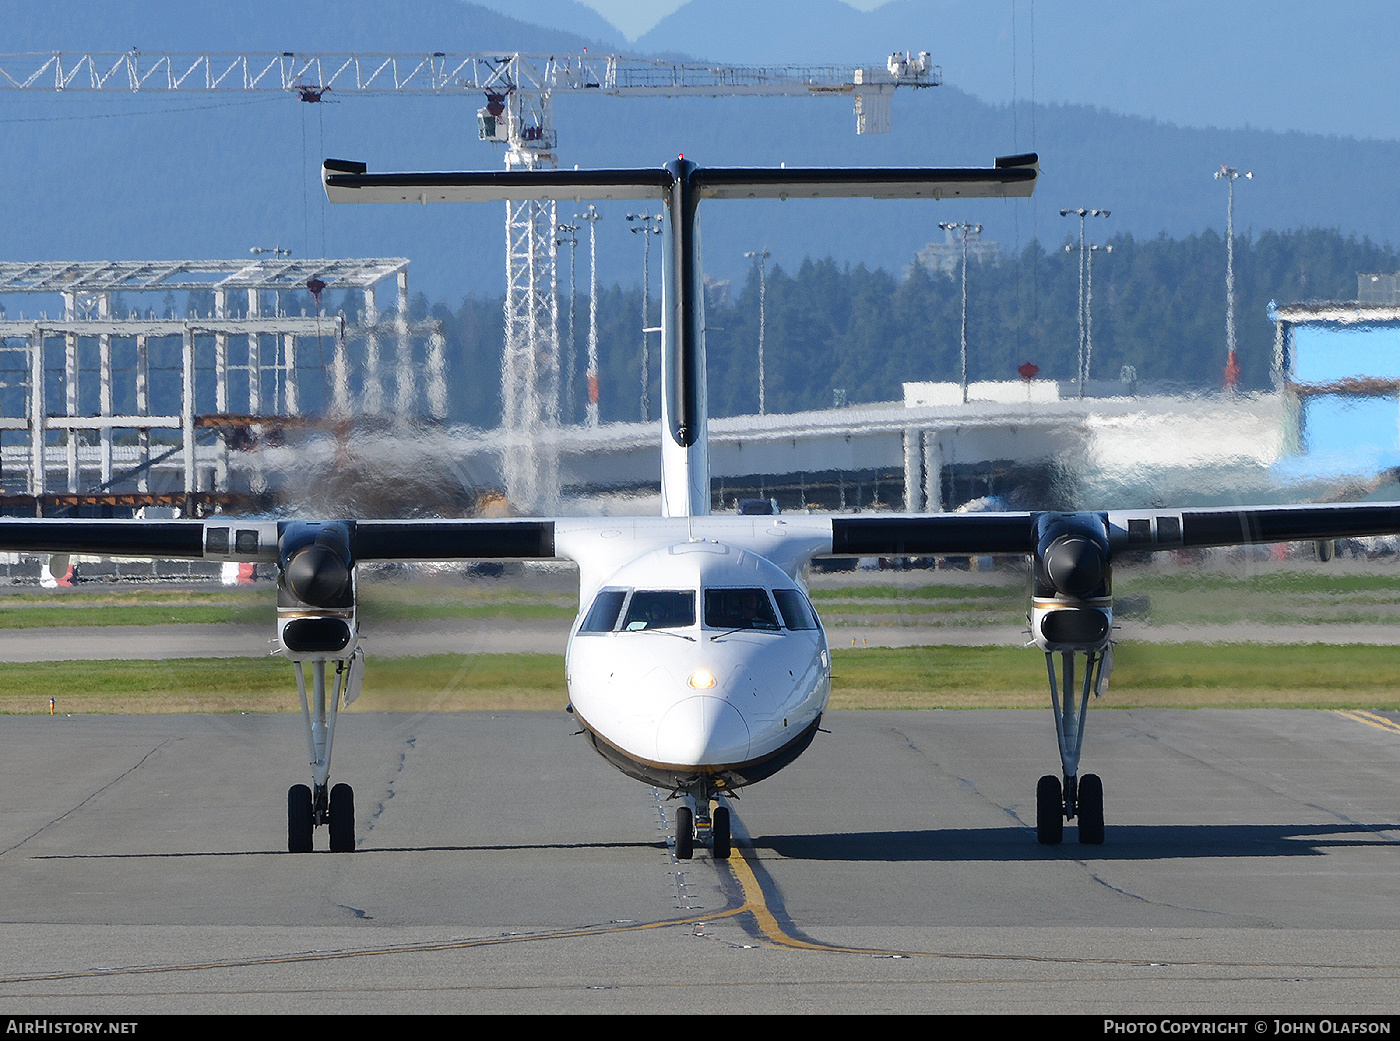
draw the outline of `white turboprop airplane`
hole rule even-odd
[[[355,846],[353,790],[328,783],[337,709],[357,696],[363,663],[356,620],[356,564],[367,561],[568,560],[580,568],[580,613],[569,636],[566,667],[571,709],[597,751],[628,775],[678,795],[674,854],[688,860],[698,840],[721,859],[731,852],[727,793],[777,773],[806,749],[817,732],[830,692],[830,661],[825,634],[804,590],[804,569],[815,556],[1018,554],[1031,558],[1031,636],[1046,658],[1062,773],[1042,776],[1037,788],[1037,838],[1044,844],[1060,843],[1065,819],[1077,820],[1080,843],[1103,842],[1103,788],[1097,775],[1078,773],[1088,695],[1105,690],[1111,669],[1112,556],[1121,552],[1400,534],[1400,505],[1330,505],[1233,509],[852,516],[710,516],[702,278],[699,260],[697,206],[702,199],[844,197],[943,199],[1030,196],[1039,173],[1036,155],[1000,158],[991,169],[703,169],[682,158],[656,170],[531,171],[371,175],[362,164],[327,160],[322,175],[332,202],[405,202],[615,199],[662,199],[666,210],[662,337],[662,517],[481,520],[162,521],[0,520],[0,551],[272,562],[278,567],[278,651],[293,662],[304,715],[312,784],[288,792],[288,842],[291,852],[310,851],[316,825],[328,824],[330,849],[349,852]]]

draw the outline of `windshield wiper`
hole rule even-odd
[[[771,634],[781,634],[781,628],[776,626],[745,626],[728,630],[710,637],[712,642],[724,637],[743,632],[757,632]]]
[[[644,629],[626,630],[622,630],[625,632],[641,632],[656,633],[670,636],[693,642],[695,642],[695,638],[690,636],[663,628],[642,628]]]

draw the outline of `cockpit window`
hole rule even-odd
[[[761,588],[739,588],[735,589],[704,589],[704,620],[706,627],[727,630],[750,629],[779,629],[779,623],[766,590]]]
[[[773,593],[787,628],[791,630],[814,630],[819,627],[814,613],[805,596],[795,589],[775,589]]]
[[[580,628],[580,632],[590,633],[609,632],[614,629],[626,595],[626,590],[604,590],[597,595]]]
[[[690,590],[637,590],[632,595],[622,627],[626,631],[633,631],[689,627],[695,625],[695,593]]]

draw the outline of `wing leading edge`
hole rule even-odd
[[[1137,510],[1094,512],[1076,516],[1100,519],[1111,551],[1145,551],[1327,540],[1400,534],[1400,504],[1330,504],[1186,510]],[[887,556],[957,554],[1029,554],[1037,549],[1039,519],[1047,514],[1026,512],[881,516],[832,517],[832,554],[839,556]]]
[[[0,519],[0,551],[152,559],[203,559],[245,561],[277,561],[283,532],[301,522],[249,521],[221,517],[202,521]],[[351,557],[358,561],[536,560],[555,559],[553,520],[508,520],[344,521]]]
[[[1146,551],[1353,538],[1400,534],[1400,504],[1330,504],[1190,510],[1129,510],[1060,515],[1097,519],[1113,552]],[[291,522],[215,518],[202,521],[0,519],[0,551],[155,559],[277,560],[280,535]],[[830,517],[831,542],[818,555],[877,556],[964,554],[1028,554],[1036,551],[1043,512],[910,515],[850,515]],[[545,560],[564,558],[555,543],[555,521],[547,519],[346,521],[351,556],[359,561]]]

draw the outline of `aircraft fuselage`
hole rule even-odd
[[[810,743],[830,695],[830,658],[825,633],[800,584],[769,559],[739,546],[713,540],[688,540],[648,551],[614,572],[582,606],[570,636],[567,655],[567,679],[572,708],[597,750],[627,775],[672,791],[731,790],[767,777],[797,757]]]

